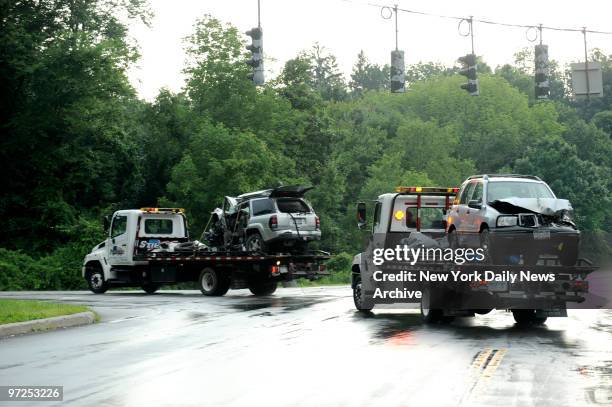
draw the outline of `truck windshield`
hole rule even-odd
[[[280,212],[287,213],[310,213],[310,209],[306,203],[300,199],[284,198],[286,199],[277,199],[276,203],[278,208]]]
[[[489,182],[487,189],[487,201],[492,202],[498,200],[512,198],[554,198],[553,194],[550,191],[545,184],[533,182],[507,181],[499,181],[497,182]]]

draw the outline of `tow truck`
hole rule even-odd
[[[378,304],[419,303],[422,319],[427,323],[450,322],[456,317],[470,317],[476,314],[485,314],[494,309],[510,310],[518,324],[543,324],[549,316],[567,317],[567,303],[582,303],[589,290],[587,275],[597,269],[588,259],[579,259],[574,266],[562,266],[557,259],[541,257],[536,265],[528,266],[513,257],[506,258],[503,264],[491,264],[476,255],[461,264],[447,260],[423,261],[419,259],[414,261],[392,260],[378,265],[374,264],[374,251],[406,246],[451,250],[447,238],[447,215],[459,188],[419,187],[397,187],[394,193],[381,194],[375,202],[367,249],[353,258],[351,284],[355,306],[358,311],[368,313]],[[554,276],[553,281],[522,282],[518,281],[475,281],[467,278],[463,281],[419,281],[399,284],[420,292],[420,298],[402,298],[401,302],[393,298],[374,298],[376,289],[382,287],[397,287],[398,283],[375,281],[374,274],[378,272],[401,275],[425,272],[441,276],[455,272],[476,274],[488,272],[497,275],[518,275],[522,272],[531,275]],[[363,230],[367,225],[367,209],[364,201],[357,204],[358,227]]]
[[[116,211],[111,218],[105,218],[104,227],[108,237],[93,248],[83,261],[82,274],[92,292],[102,294],[112,287],[141,287],[147,294],[153,294],[163,285],[191,282],[196,282],[202,293],[208,296],[224,296],[229,289],[249,288],[254,295],[262,296],[274,293],[279,282],[302,278],[315,279],[328,274],[324,262],[330,257],[327,252],[313,251],[298,255],[283,253],[235,252],[216,249],[196,240],[190,240],[187,219],[182,208],[143,208]]]

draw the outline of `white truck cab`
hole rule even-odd
[[[85,256],[82,269],[83,276],[87,281],[91,290],[98,293],[106,292],[110,284],[119,285],[132,282],[134,272],[136,267],[147,263],[136,259],[138,252],[147,249],[153,249],[172,242],[183,242],[188,240],[187,222],[182,209],[174,208],[142,208],[116,211],[110,220],[105,220],[105,229],[108,234],[105,240],[93,248],[91,252]]]

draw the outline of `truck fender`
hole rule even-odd
[[[85,257],[82,268],[82,277],[85,278],[87,270],[87,265],[94,263],[98,263],[101,267],[104,275],[105,280],[110,279],[110,265],[103,257],[102,253],[90,253]]]
[[[352,273],[351,274],[351,288],[355,288],[356,284],[356,283],[360,278],[361,280],[361,270],[363,269],[362,260],[362,253],[358,253],[360,254],[355,255],[352,262],[351,269]]]

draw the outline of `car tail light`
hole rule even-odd
[[[272,275],[276,275],[280,274],[280,266],[276,265],[275,265],[271,267],[271,273]]]
[[[278,226],[278,219],[276,215],[274,215],[270,217],[269,221],[269,225],[270,229],[276,229]]]
[[[317,215],[315,218],[315,223],[316,229],[320,229],[320,219]]]

